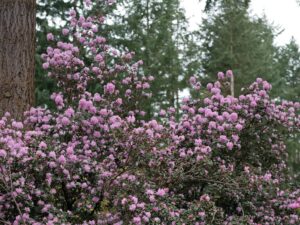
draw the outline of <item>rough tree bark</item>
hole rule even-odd
[[[0,117],[7,111],[11,113],[14,118],[19,119],[23,116],[23,112],[29,109],[34,103],[34,80],[35,42],[35,26],[36,0],[0,0]]]

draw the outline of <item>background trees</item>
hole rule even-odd
[[[179,1],[175,0],[159,1],[155,0],[133,1],[124,1],[120,7],[124,12],[122,17],[117,20],[117,24],[115,32],[115,44],[124,49],[129,49],[135,52],[135,58],[144,60],[144,67],[142,74],[151,74],[155,79],[151,88],[153,92],[153,96],[151,100],[145,102],[144,107],[150,116],[158,105],[175,107],[178,103],[179,99],[179,91],[185,84],[180,82],[184,76],[184,68],[182,56],[186,50],[186,46],[185,37],[187,34],[186,28],[187,22]]]
[[[213,8],[219,4],[229,3],[230,2],[240,6],[247,7],[248,7],[251,1],[252,0],[206,0],[205,3],[205,9],[203,9],[207,12],[211,11]]]
[[[209,80],[213,80],[216,76],[216,71],[224,71],[224,68],[233,70],[235,75],[235,92],[240,95],[242,86],[249,85],[254,78],[258,76],[275,83],[278,78],[274,59],[276,48],[273,43],[274,39],[274,28],[268,24],[265,18],[251,18],[248,12],[248,7],[243,4],[238,4],[234,1],[225,1],[215,7],[216,13],[209,13],[208,18],[204,20],[200,28],[199,36],[199,41],[201,44],[201,53],[200,58],[203,68],[202,72],[204,77]]]
[[[275,91],[281,92],[280,95],[283,99],[290,100],[296,100],[300,98],[300,87],[299,89],[300,81],[300,51],[299,47],[294,38],[292,38],[290,42],[284,46],[279,47],[275,59],[277,62],[279,73],[279,81],[281,88]]]

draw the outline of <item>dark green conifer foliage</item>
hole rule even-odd
[[[125,49],[132,50],[136,53],[136,59],[143,59],[144,64],[142,73],[155,76],[155,80],[152,85],[152,90],[153,96],[149,101],[145,101],[144,109],[151,115],[156,110],[157,106],[167,107],[171,106],[176,107],[179,100],[179,91],[188,86],[184,79],[185,74],[197,69],[197,65],[192,65],[193,52],[189,52],[192,45],[192,40],[191,35],[186,28],[188,25],[182,8],[180,8],[180,1],[176,0],[166,0],[162,1],[156,0],[125,0],[121,7],[124,11],[123,15],[117,22],[120,27],[115,27],[116,43],[120,47]]]
[[[206,0],[205,4],[205,8],[204,11],[208,12],[215,8],[217,5],[218,4],[225,4],[233,0],[207,0]],[[249,8],[249,5],[251,1],[252,0],[234,0],[234,4],[242,6],[247,8],[248,6]]]
[[[243,4],[238,4],[233,0],[229,0],[221,3],[216,9],[216,13],[208,13],[208,18],[204,20],[199,33],[202,43],[201,60],[203,67],[203,73],[206,77],[207,82],[215,79],[217,71],[223,71],[227,69],[232,69],[235,75],[235,92],[237,95],[241,93],[241,87],[247,86],[257,77],[261,77],[271,82],[276,79],[277,73],[275,70],[275,63],[274,58],[276,49],[273,44],[274,36],[274,28],[268,24],[265,18],[251,18],[248,12],[248,8]]]
[[[300,51],[299,47],[294,38],[292,38],[290,42],[286,45],[278,48],[278,51],[276,55],[276,59],[278,64],[278,70],[280,75],[279,86],[276,90],[283,99],[295,101],[299,101],[300,97]]]

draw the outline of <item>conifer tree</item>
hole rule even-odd
[[[227,69],[233,70],[235,77],[235,93],[240,95],[242,86],[247,86],[254,78],[259,76],[272,82],[278,74],[275,68],[274,56],[277,48],[273,45],[274,35],[274,28],[268,24],[265,18],[251,18],[248,12],[248,7],[243,4],[236,4],[235,0],[222,1],[216,9],[216,13],[208,13],[208,18],[204,20],[200,30],[200,39],[202,42],[201,46],[202,51],[200,56],[203,67],[202,73],[206,75],[206,81],[212,81],[218,71],[223,71]]]
[[[203,9],[207,12],[208,12],[213,9],[219,4],[225,3],[225,4],[229,1],[233,1],[231,0],[206,0],[205,3],[205,9]],[[244,7],[248,7],[251,1],[252,0],[234,0],[233,3]]]
[[[180,1],[176,0],[168,0],[164,1],[152,0],[125,0],[121,6],[125,11],[123,16],[116,21],[117,26],[114,28],[116,45],[125,49],[130,49],[134,51],[137,59],[143,59],[145,63],[143,69],[142,73],[154,76],[155,80],[152,85],[153,96],[150,101],[145,101],[145,110],[152,115],[158,105],[165,107],[172,106],[176,108],[179,100],[179,91],[187,86],[184,78],[186,72],[191,72],[191,69],[188,70],[186,66],[190,64],[189,58],[183,56],[187,56],[187,52],[192,41],[190,35],[186,29],[187,23],[183,10],[180,6]]]
[[[280,81],[277,89],[278,93],[283,99],[295,101],[300,99],[300,51],[299,47],[294,38],[292,38],[290,42],[283,47],[279,47],[276,55],[276,59],[278,64],[278,68],[280,76]]]

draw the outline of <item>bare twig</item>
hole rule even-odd
[[[1,218],[0,220],[1,224],[4,224],[11,225],[11,223],[3,220]]]

